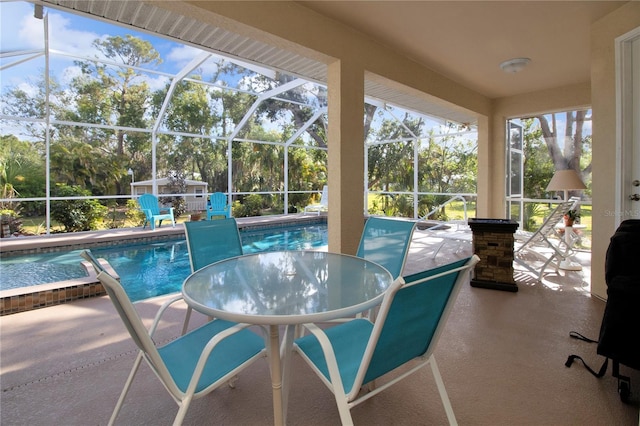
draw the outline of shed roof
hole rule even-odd
[[[207,182],[193,180],[185,179],[185,183],[189,186],[204,186],[204,187],[208,186]],[[153,180],[146,180],[142,181],[133,182],[131,186],[149,186],[153,185]],[[167,178],[160,178],[155,180],[158,186],[165,186],[169,183]]]

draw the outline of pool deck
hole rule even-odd
[[[610,372],[596,380],[578,362],[568,369],[564,364],[569,354],[579,354],[592,366],[601,366],[602,357],[597,356],[595,346],[569,337],[569,331],[575,330],[589,337],[597,337],[605,304],[588,293],[590,262],[584,260],[584,270],[554,273],[550,267],[540,283],[528,271],[516,265],[514,276],[520,290],[516,293],[463,286],[436,350],[437,361],[459,424],[472,426],[514,426],[638,425],[638,398],[635,387],[640,386],[640,371],[622,367],[621,373],[632,377],[634,391],[632,404],[622,404],[616,391],[617,382]],[[0,424],[42,426],[57,424],[68,426],[106,425],[137,354],[136,348],[107,296],[84,299],[46,308],[0,317],[0,348],[2,393],[0,397]],[[216,425],[273,426],[272,390],[267,361],[259,361],[240,374],[235,388],[224,386],[203,398],[193,401],[185,419],[185,425]],[[359,425],[435,425],[448,424],[430,370],[424,369],[353,409],[354,422]],[[333,396],[297,355],[292,360],[288,421],[290,425],[321,426],[339,425],[340,421]],[[177,406],[147,365],[142,364],[117,420],[118,425],[170,425],[177,413]],[[405,275],[469,253],[469,242],[448,240],[443,247],[434,232],[417,229],[414,234],[405,268]],[[157,342],[164,344],[180,333],[187,305],[178,303],[168,311],[156,333]],[[150,325],[159,306],[172,296],[167,295],[138,302],[135,307],[146,325]],[[208,320],[204,315],[194,314],[191,323],[194,327]]]

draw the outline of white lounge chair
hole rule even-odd
[[[562,202],[555,207],[547,217],[539,228],[533,234],[521,232],[515,235],[516,241],[522,244],[514,250],[514,261],[536,275],[538,280],[542,280],[543,273],[548,266],[556,259],[556,271],[557,271],[560,260],[565,259],[570,253],[565,241],[559,240],[557,243],[549,238],[555,235],[554,230],[555,226],[560,222],[568,211],[577,207],[580,201],[578,197],[573,197],[566,201]],[[537,265],[532,265],[527,259],[523,257],[523,253],[534,247],[541,247],[549,250],[548,257],[546,255],[544,263],[541,267]]]
[[[304,208],[304,213],[311,212],[315,212],[319,215],[322,212],[328,212],[328,186],[324,185],[319,203],[311,204]]]

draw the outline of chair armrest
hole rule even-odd
[[[227,338],[251,326],[251,324],[239,323],[222,331],[211,338],[202,351],[196,365],[190,382],[188,386],[187,393],[193,394],[202,374],[211,353],[216,346]],[[263,355],[267,355],[264,346],[262,350]]]
[[[152,324],[149,330],[150,337],[152,337],[160,321],[162,316],[167,309],[175,302],[183,300],[183,296],[180,294],[178,294],[168,300],[160,307],[155,316]]]
[[[329,375],[330,383],[328,383],[334,390],[338,389],[346,394],[347,392],[344,388],[337,361],[336,355],[330,340],[323,329],[312,323],[303,324],[303,327],[307,329],[317,339],[323,354]],[[294,342],[294,346],[300,353],[302,351]]]

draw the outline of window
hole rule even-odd
[[[521,223],[523,219],[523,177],[524,173],[523,132],[523,127],[520,120],[510,120],[507,124],[508,156],[506,185],[507,204],[507,216]]]

